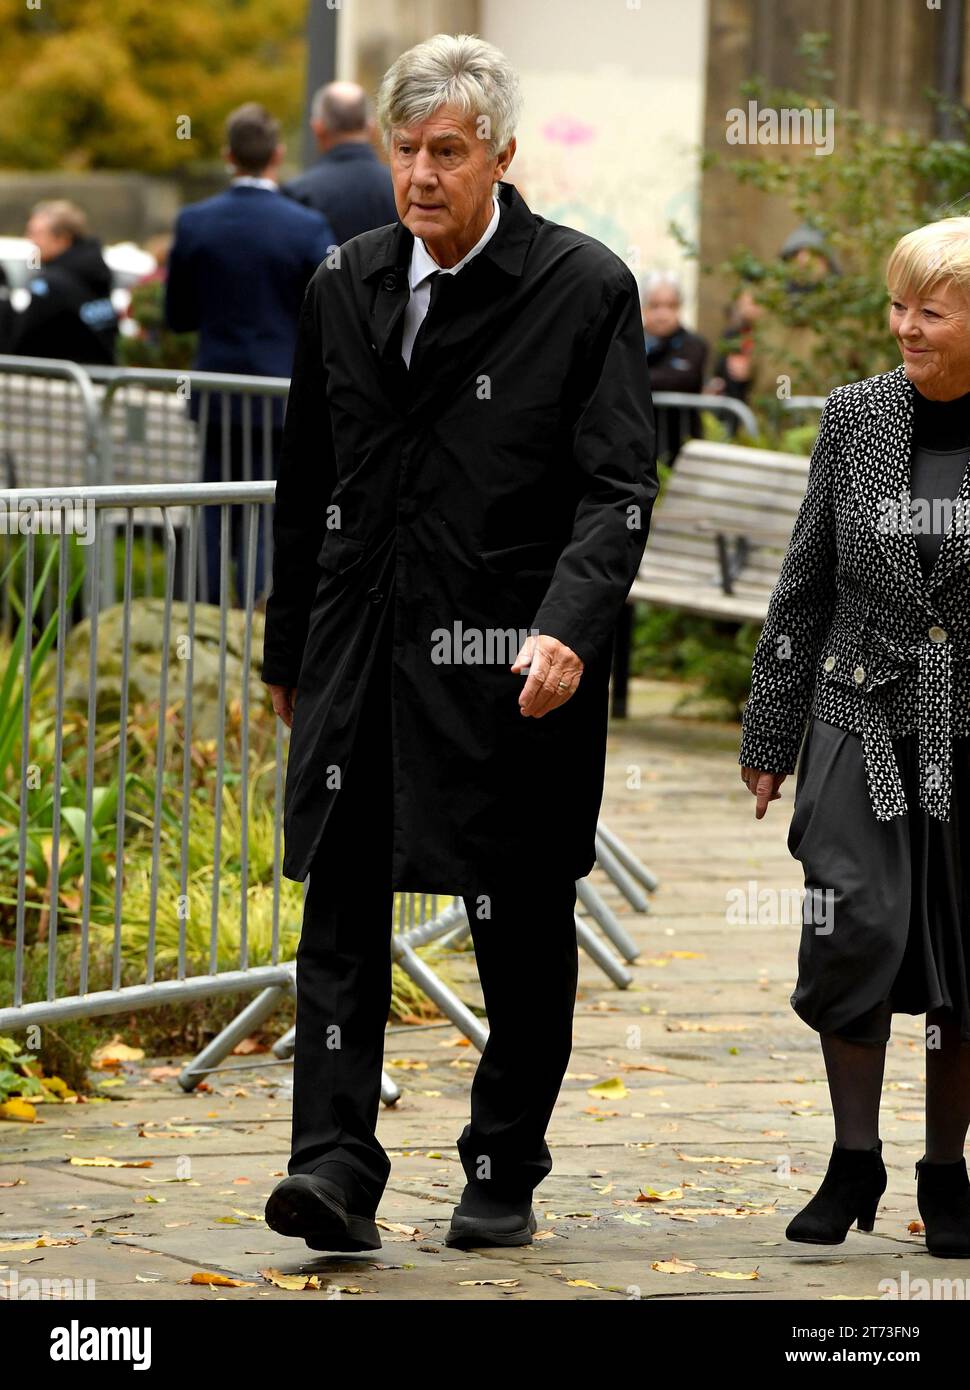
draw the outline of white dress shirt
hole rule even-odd
[[[410,296],[405,312],[402,336],[402,352],[405,362],[409,367],[413,345],[419,329],[428,311],[430,300],[430,278],[435,271],[445,274],[455,274],[480,252],[496,230],[500,213],[498,198],[493,194],[493,214],[481,238],[457,264],[447,268],[440,267],[430,254],[422,239],[414,237],[409,273]]]
[[[278,192],[279,188],[278,184],[271,179],[254,176],[240,175],[232,178],[231,185],[237,187],[257,187],[265,189],[269,191]]]

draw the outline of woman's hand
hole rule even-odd
[[[740,775],[751,793],[757,797],[755,812],[756,818],[760,819],[764,816],[768,802],[780,798],[780,793],[778,789],[788,774],[759,770],[742,765]]]

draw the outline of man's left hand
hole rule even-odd
[[[520,713],[524,716],[538,718],[567,702],[575,692],[583,673],[584,663],[568,646],[553,637],[541,635],[527,637],[510,670],[517,673],[529,668],[531,661],[531,671],[519,696]]]

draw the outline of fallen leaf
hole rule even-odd
[[[153,1166],[153,1160],[134,1161],[130,1160],[118,1160],[110,1157],[98,1156],[87,1158],[71,1156],[67,1161],[73,1166],[82,1166],[128,1168],[145,1168]]]
[[[510,1287],[518,1287],[520,1281],[517,1279],[475,1279],[471,1280],[459,1281],[459,1286],[487,1286]]]
[[[587,1089],[587,1094],[598,1098],[609,1099],[616,1099],[625,1098],[629,1093],[620,1077],[613,1077]]]
[[[125,1044],[120,1035],[116,1034],[109,1042],[94,1050],[91,1057],[91,1066],[95,1068],[104,1068],[118,1066],[127,1061],[143,1060],[145,1055],[143,1050],[139,1048],[133,1048]]]
[[[263,1279],[277,1287],[287,1290],[295,1291],[310,1290],[319,1290],[322,1286],[319,1276],[315,1274],[285,1274],[274,1268],[257,1270]]]
[[[208,1285],[215,1285],[221,1287],[256,1287],[254,1282],[235,1279],[224,1275],[212,1272],[194,1272],[188,1280],[181,1280],[180,1283],[184,1283]]]
[[[0,1119],[24,1122],[36,1122],[36,1111],[33,1105],[24,1099],[16,1097],[0,1104]]]

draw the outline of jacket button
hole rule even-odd
[[[377,588],[372,588],[367,591],[366,598],[373,604],[377,604],[383,601],[384,596],[382,591]]]
[[[947,641],[947,633],[942,627],[936,625],[929,627],[928,635],[931,640],[936,643],[941,643]]]
[[[389,292],[397,288],[397,278],[395,274],[386,274],[382,280],[382,287]]]
[[[833,669],[836,663],[834,655],[828,655],[824,662],[824,670],[830,671]]]
[[[861,684],[865,678],[865,669],[860,665],[853,670],[853,679],[857,684]]]

